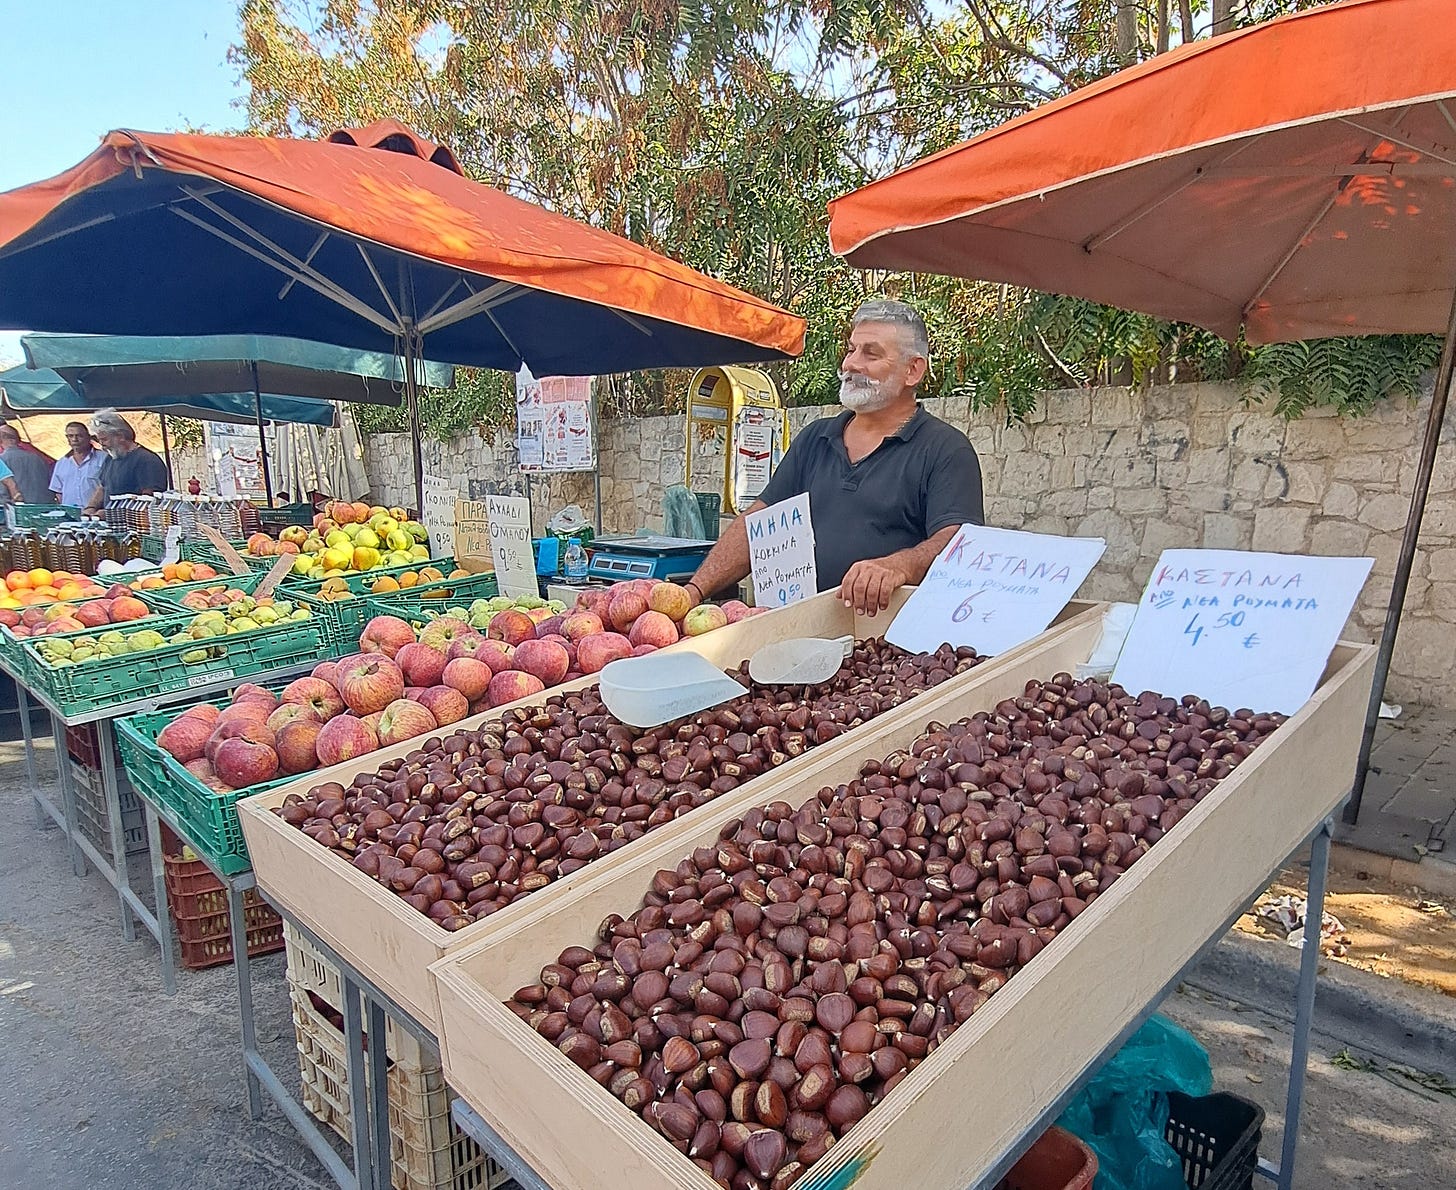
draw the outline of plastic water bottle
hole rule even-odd
[[[569,541],[564,557],[563,563],[564,575],[568,582],[585,582],[587,575],[587,555],[578,538],[573,537]]]

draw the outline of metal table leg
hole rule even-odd
[[[354,1154],[354,1170],[359,1190],[376,1190],[377,1182],[372,1155],[372,1134],[370,1126],[370,1096],[364,1089],[366,1085],[366,1060],[361,1013],[361,990],[346,967],[341,968],[344,1030],[351,1108],[351,1138]]]
[[[44,802],[38,791],[38,776],[35,756],[33,734],[30,719],[30,705],[24,686],[16,679],[13,683],[16,691],[18,711],[25,753],[26,776],[29,788],[35,791],[34,797],[36,822],[37,828],[48,829],[52,823]]]
[[[146,818],[154,900],[157,908],[157,937],[161,958],[164,995],[173,995],[176,991],[176,959],[171,916],[168,906],[161,834],[159,820],[151,803],[142,798]]]
[[[367,1037],[372,1040],[368,1050],[369,1080],[367,1101],[369,1106],[373,1158],[372,1163],[376,1190],[392,1190],[392,1148],[389,1124],[388,1095],[388,1065],[385,1010],[365,991],[364,1000],[367,1011]]]
[[[129,942],[136,939],[135,918],[127,895],[130,891],[129,872],[115,761],[113,734],[110,721],[102,718],[93,724],[97,737],[102,787],[108,810],[112,861],[116,887],[121,907],[121,920],[123,939]],[[58,756],[58,764],[68,762]]]
[[[1333,819],[1328,819],[1313,839],[1306,902],[1304,942],[1296,995],[1296,1012],[1278,1183],[1280,1190],[1292,1190],[1307,1070],[1310,1038],[1316,995],[1318,969],[1321,957],[1320,945]]]
[[[51,721],[59,785],[61,790],[66,833],[71,852],[73,873],[80,878],[87,873],[86,860],[77,840],[78,828],[75,793],[70,769],[63,722],[52,713]]]
[[[252,995],[243,892],[236,882],[222,878],[227,890],[235,975],[238,989],[249,1119],[256,1120],[261,1118],[263,1105],[259,1082],[246,1058],[257,1051],[255,1017]]]

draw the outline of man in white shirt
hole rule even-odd
[[[99,482],[100,471],[105,460],[105,453],[95,447],[86,423],[75,421],[67,424],[65,434],[70,450],[55,463],[49,485],[50,491],[57,493],[61,504],[83,508],[87,506]]]

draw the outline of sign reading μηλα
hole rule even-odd
[[[746,516],[746,523],[755,605],[767,608],[787,606],[817,593],[817,575],[814,551],[814,538],[808,494],[802,493]]]

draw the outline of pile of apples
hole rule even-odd
[[[0,608],[0,624],[5,625],[13,636],[23,638],[78,632],[113,624],[129,623],[151,615],[148,605],[133,596],[131,588],[118,584],[107,590],[93,584],[83,589],[97,596],[78,603],[64,602],[33,603],[19,610],[8,607]]]
[[[576,603],[577,612],[593,615],[600,621],[602,632],[624,638],[632,648],[631,655],[638,655],[671,645],[683,637],[696,636],[768,610],[750,607],[737,599],[718,605],[703,602],[693,608],[687,589],[675,583],[646,579],[635,579],[582,593]]]
[[[200,562],[181,561],[174,563],[166,563],[160,566],[160,573],[143,575],[128,584],[133,591],[155,590],[191,582],[211,580],[219,577],[219,572],[211,566]]]
[[[50,667],[59,668],[92,660],[146,652],[170,644],[192,644],[196,646],[179,655],[184,664],[198,664],[223,655],[223,650],[207,643],[214,638],[266,628],[288,620],[307,620],[313,616],[309,608],[267,595],[259,599],[220,585],[211,596],[191,591],[182,601],[189,609],[204,608],[187,625],[168,635],[152,627],[125,633],[113,628],[98,635],[49,636],[61,632],[70,633],[144,618],[150,613],[145,603],[125,595],[81,604],[74,616],[48,624],[45,638],[36,642],[36,650]],[[200,598],[209,600],[201,604],[192,601]],[[70,627],[56,627],[69,621]]]
[[[292,572],[299,577],[324,578],[425,561],[429,558],[428,535],[422,523],[409,519],[405,509],[335,501],[313,517],[313,527],[291,526],[282,529],[276,539],[265,533],[252,534],[245,543],[245,552],[258,558],[286,554],[297,555]]]

